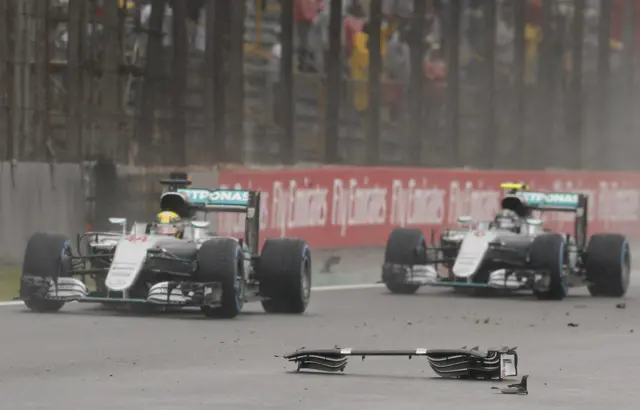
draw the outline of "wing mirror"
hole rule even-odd
[[[542,225],[542,221],[541,219],[533,218],[529,218],[525,221],[530,225],[535,226],[540,226]]]
[[[210,222],[208,221],[192,221],[192,225],[196,228],[202,229],[207,228],[210,224]]]
[[[113,217],[108,219],[111,224],[117,225],[121,225],[122,229],[123,235],[126,235],[126,229],[127,219],[125,218],[117,218]]]
[[[458,223],[459,223],[462,225],[467,225],[471,224],[472,220],[472,217],[470,216],[459,216],[457,219]]]

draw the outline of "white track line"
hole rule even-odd
[[[317,292],[329,291],[350,290],[377,288],[384,286],[381,284],[355,284],[351,285],[340,285],[324,286],[320,286],[312,287],[312,291]],[[21,301],[8,301],[6,302],[0,302],[0,307],[5,307],[22,305],[24,303]]]
[[[385,284],[355,284],[351,285],[342,285],[320,286],[312,287],[312,291],[320,292],[321,291],[328,291],[347,290],[366,289],[383,287]]]

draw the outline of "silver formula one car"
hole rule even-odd
[[[630,247],[627,239],[621,234],[596,234],[587,239],[587,222],[588,197],[583,194],[531,192],[526,185],[507,183],[500,186],[506,190],[501,209],[495,220],[473,224],[469,217],[458,218],[460,223],[467,226],[463,229],[449,230],[440,236],[440,244],[428,246],[421,230],[400,228],[393,229],[387,241],[381,279],[392,292],[403,294],[415,293],[419,287],[425,285],[461,288],[500,289],[512,291],[529,290],[540,300],[561,300],[566,296],[570,287],[586,285],[592,296],[624,297],[629,285],[631,265]],[[574,235],[551,232],[543,228],[541,220],[532,217],[533,211],[550,212],[571,212],[575,214]],[[500,219],[510,219],[510,224],[501,223]]]
[[[77,248],[84,251],[78,253],[74,252],[70,241],[65,235],[37,233],[30,238],[25,252],[19,297],[30,310],[41,312],[57,312],[67,301],[89,302],[145,308],[163,306],[197,306],[208,317],[235,317],[242,310],[244,302],[261,301],[266,312],[289,313],[304,313],[310,300],[311,258],[309,247],[304,240],[289,238],[268,239],[259,253],[260,192],[241,190],[214,190],[186,188],[191,182],[184,180],[163,180],[163,184],[169,187],[161,196],[160,204],[162,209],[174,212],[187,222],[182,237],[161,235],[154,231],[154,224],[137,222],[127,230],[127,221],[122,218],[111,218],[110,222],[122,227],[122,232],[89,232],[79,235]],[[222,237],[208,232],[208,222],[194,219],[208,212],[236,212],[245,214],[245,238]],[[96,284],[96,291],[89,291],[85,280],[89,276]]]

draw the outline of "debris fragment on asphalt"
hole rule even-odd
[[[285,355],[284,358],[297,364],[297,371],[306,370],[313,370],[323,372],[344,372],[349,356],[361,357],[363,361],[366,356],[384,356],[393,357],[404,356],[409,358],[416,357],[425,357],[430,367],[438,376],[453,379],[459,378],[472,379],[497,379],[502,380],[508,377],[517,376],[518,356],[516,352],[517,347],[497,347],[484,350],[475,345],[471,350],[464,349],[432,349],[420,348],[404,350],[366,350],[335,347],[331,349],[300,349]]]
[[[334,256],[336,255],[329,257],[325,262],[322,269],[321,268],[321,273],[331,273],[331,268],[335,265],[339,264],[340,260],[341,262],[341,257],[339,256]]]
[[[502,394],[513,394],[528,395],[527,380],[529,376],[528,375],[524,375],[519,383],[511,384],[506,386],[502,388],[498,387],[491,387],[494,389],[500,390]]]

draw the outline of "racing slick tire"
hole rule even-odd
[[[426,263],[427,257],[427,252],[426,241],[422,232],[418,229],[395,228],[390,234],[387,240],[384,257],[384,263],[412,266]],[[383,271],[383,281],[388,290],[397,294],[414,294],[419,289],[420,285],[400,283],[396,282],[385,276]]]
[[[631,262],[630,247],[628,241],[623,235],[615,234],[594,234],[590,239],[586,250],[585,267],[589,293],[595,297],[623,297],[628,289],[630,281]]]
[[[549,276],[549,287],[545,290],[540,290],[534,289],[533,294],[540,300],[562,300],[568,293],[568,287],[566,278],[564,273],[565,257],[565,239],[562,234],[554,233],[546,233],[535,238],[531,246],[530,255],[530,263],[535,270],[546,271]]]
[[[30,237],[25,250],[20,283],[20,296],[24,301],[25,306],[32,311],[40,313],[56,313],[65,305],[64,301],[44,299],[49,288],[47,283],[50,279],[54,280],[59,277],[70,277],[72,249],[70,241],[66,235],[58,234],[36,233]]]
[[[241,312],[244,304],[245,286],[243,271],[243,253],[240,244],[234,238],[216,238],[205,241],[201,246],[197,256],[197,268],[194,279],[199,282],[218,282],[222,285],[221,306],[201,306],[200,309],[205,316],[211,318],[234,318]]]
[[[279,238],[275,239],[268,239],[264,244],[260,258],[258,271],[260,295],[267,298],[261,301],[264,311],[270,313],[303,314],[306,310],[310,301],[311,287],[311,253],[308,245],[305,240],[289,238]]]

